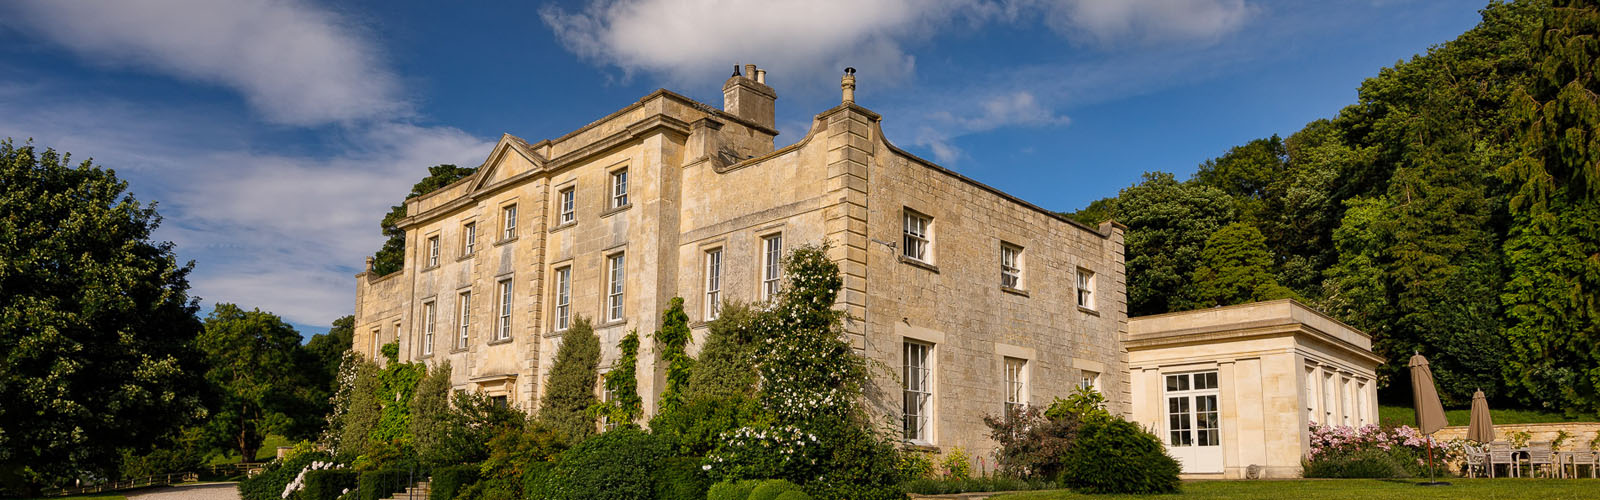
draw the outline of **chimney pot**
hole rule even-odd
[[[757,83],[765,84],[766,70],[757,68],[755,78]]]
[[[842,102],[848,104],[854,102],[854,94],[856,86],[856,80],[854,74],[856,70],[852,67],[847,67],[841,80]]]
[[[756,64],[745,64],[743,73],[746,77],[754,79],[756,72]]]

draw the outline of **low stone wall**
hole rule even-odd
[[[1566,450],[1585,447],[1600,434],[1600,422],[1561,422],[1557,423],[1515,424],[1495,425],[1495,439],[1510,441],[1512,432],[1527,432],[1530,436],[1529,442],[1547,442],[1555,440],[1559,432],[1564,431],[1570,436],[1560,448]],[[1438,430],[1433,436],[1436,440],[1447,441],[1466,438],[1467,426],[1451,426]]]

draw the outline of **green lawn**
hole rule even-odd
[[[1490,413],[1494,424],[1519,424],[1576,421],[1593,421],[1594,417],[1586,418],[1568,417],[1564,414],[1529,410],[1499,409],[1491,408]],[[1379,406],[1380,423],[1399,425],[1415,425],[1415,413],[1412,408],[1403,406]],[[1470,418],[1470,408],[1446,410],[1446,417],[1451,426],[1466,426]]]
[[[23,499],[26,500],[126,500],[125,495],[113,494],[96,494],[92,495],[87,495],[60,497],[50,497],[34,499]]]
[[[1310,479],[1306,480],[1221,480],[1184,482],[1182,494],[1139,496],[1111,495],[1083,495],[1061,490],[1014,493],[993,497],[997,500],[1113,500],[1138,499],[1177,500],[1203,499],[1272,500],[1308,499],[1411,500],[1444,499],[1503,500],[1523,499],[1534,500],[1565,500],[1594,499],[1600,496],[1600,480],[1585,479],[1569,480],[1526,479],[1449,479],[1451,486],[1418,487],[1413,480]]]
[[[276,458],[277,447],[284,446],[292,446],[295,444],[282,436],[273,434],[265,438],[261,447],[257,450],[255,462],[259,462],[268,461]],[[237,452],[229,452],[231,453],[213,455],[206,465],[217,465],[239,463],[240,459]]]

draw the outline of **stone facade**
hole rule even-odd
[[[1183,463],[1184,473],[1200,477],[1300,477],[1302,459],[1309,447],[1309,422],[1356,427],[1378,422],[1375,368],[1384,360],[1372,353],[1370,336],[1290,299],[1131,318],[1127,343],[1132,374],[1132,411],[1134,419],[1161,438],[1172,455]],[[1199,435],[1206,427],[1216,430],[1213,434]]]
[[[720,300],[764,300],[769,237],[784,254],[797,245],[827,243],[845,278],[838,306],[859,320],[847,324],[848,341],[880,367],[869,391],[870,405],[887,418],[902,419],[907,356],[923,355],[911,365],[926,368],[924,420],[914,444],[936,448],[962,447],[975,457],[993,449],[981,417],[1004,412],[1009,393],[1037,405],[1068,394],[1086,378],[1107,393],[1112,411],[1126,414],[1132,409],[1127,364],[1123,229],[1114,223],[1086,227],[898,149],[883,137],[879,115],[853,103],[854,75],[844,77],[842,104],[817,115],[803,139],[774,150],[773,107],[777,94],[765,81],[765,72],[750,65],[724,85],[724,110],[663,90],[562,137],[533,144],[506,134],[474,175],[407,203],[405,267],[385,277],[358,274],[355,351],[375,356],[377,344],[398,342],[402,360],[451,361],[456,389],[482,391],[534,412],[563,331],[557,324],[563,314],[593,317],[604,351],[601,367],[610,366],[620,337],[635,329],[643,336],[639,384],[649,414],[665,381],[649,338],[670,298],[683,296],[694,334],[693,354],[704,339],[710,254],[718,251]],[[908,245],[907,214],[917,217],[921,242]],[[616,202],[617,174],[626,172],[626,203]],[[1010,255],[1015,282],[1002,277],[1002,251]],[[621,288],[611,286],[617,256],[621,256]],[[507,229],[507,207],[515,207],[515,225]],[[471,252],[466,252],[468,232],[476,230]],[[563,213],[571,192],[571,221]],[[921,260],[905,256],[920,246]],[[461,341],[463,302],[467,326]],[[1079,274],[1089,288],[1078,290]]]

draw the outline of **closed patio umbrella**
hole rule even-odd
[[[1469,425],[1467,432],[1466,439],[1481,443],[1488,443],[1494,440],[1494,432],[1492,420],[1484,393],[1479,389],[1474,395],[1471,405]]]
[[[1419,484],[1428,485],[1446,485],[1446,483],[1432,481],[1433,471],[1433,464],[1431,434],[1448,425],[1427,360],[1421,354],[1414,354],[1408,364],[1410,371],[1414,396],[1414,404],[1419,429],[1430,438],[1427,447],[1430,482]]]

